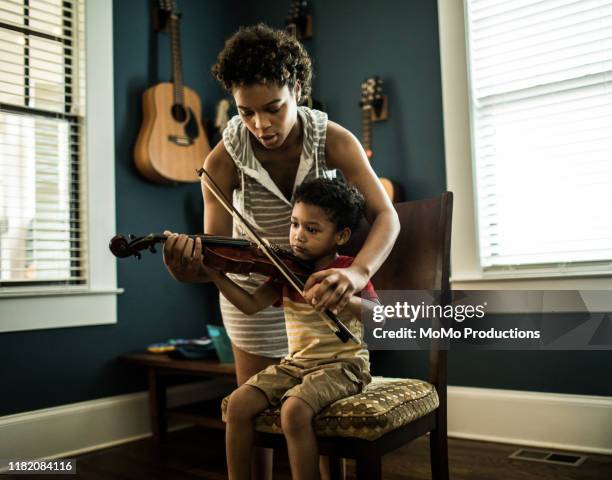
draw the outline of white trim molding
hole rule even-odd
[[[515,391],[450,386],[448,392],[449,437],[602,454],[612,454],[612,397],[606,397]],[[5,458],[34,460],[39,459],[68,458],[91,451],[137,440],[151,435],[148,412],[147,392],[141,392],[0,417],[0,450]],[[230,384],[218,380],[168,388],[168,405],[173,406],[225,395],[233,388]],[[187,425],[174,425],[171,429],[181,428]]]
[[[88,202],[90,281],[90,291],[112,291],[117,289],[116,260],[109,251],[109,240],[116,234],[115,190],[115,166],[113,44],[113,21],[112,0],[86,0],[87,70],[87,130]]]
[[[454,193],[453,222],[451,252],[452,289],[468,290],[612,290],[612,278],[609,265],[579,270],[573,269],[549,271],[498,273],[483,272],[480,265],[476,230],[474,176],[472,165],[472,146],[470,122],[468,70],[465,25],[464,0],[438,0],[438,20],[440,52],[445,157],[447,189]],[[570,311],[574,311],[577,306],[571,306]]]
[[[0,417],[0,450],[3,459],[35,460],[72,457],[92,451],[141,439],[151,436],[147,391],[99,399]],[[212,380],[167,388],[168,407],[171,407],[209,399],[226,395],[235,387],[230,383],[219,380]],[[185,424],[170,424],[169,430],[184,428]]]
[[[612,455],[612,397],[564,394],[448,386],[448,433],[450,437],[545,448]]]

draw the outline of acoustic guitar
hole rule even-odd
[[[147,89],[143,95],[143,122],[134,148],[135,164],[140,173],[149,180],[156,183],[183,182],[200,182],[197,171],[210,151],[209,142],[201,121],[201,103],[197,93],[183,84],[181,61],[181,51],[179,22],[180,18],[174,0],[160,0],[160,7],[166,15],[168,29],[171,39],[172,81],[161,83]]]
[[[361,97],[360,102],[362,130],[362,144],[370,162],[373,156],[372,143],[372,122],[377,121],[386,120],[388,116],[387,97],[382,94],[382,79],[379,76],[367,78],[361,85]],[[398,184],[387,178],[381,177],[379,179],[385,190],[388,196],[392,202],[399,202],[403,200],[403,192],[401,188]]]

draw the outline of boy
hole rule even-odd
[[[256,374],[231,394],[226,413],[226,442],[229,479],[250,478],[250,465],[254,432],[253,421],[256,416],[271,405],[281,403],[281,425],[287,441],[290,463],[294,479],[318,479],[318,448],[312,424],[313,417],[328,405],[340,399],[360,392],[370,381],[368,352],[364,344],[341,343],[316,311],[323,311],[329,298],[312,299],[312,305],[293,289],[270,280],[252,293],[247,292],[223,274],[204,267],[223,295],[245,314],[250,315],[273,304],[284,308],[290,354],[277,365],[273,365]],[[364,207],[364,198],[356,188],[339,181],[320,178],[302,183],[295,191],[290,230],[290,242],[293,252],[297,257],[314,262],[315,270],[347,268],[351,263],[353,258],[337,255],[337,247],[346,243],[360,220]],[[372,286],[369,282],[360,296],[353,296],[346,308],[337,315],[358,339],[363,337],[360,321],[362,305],[369,308],[377,298]]]

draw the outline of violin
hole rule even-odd
[[[286,279],[279,270],[259,248],[256,244],[248,240],[229,237],[204,234],[188,235],[193,240],[200,238],[202,245],[202,253],[207,266],[220,272],[241,274],[258,273],[286,283]],[[168,236],[152,233],[145,236],[139,237],[128,235],[129,241],[122,235],[117,235],[112,238],[109,245],[110,250],[117,258],[124,258],[136,256],[139,260],[142,256],[140,252],[147,250],[156,254],[155,245],[166,242]],[[305,280],[314,272],[314,264],[297,257],[290,252],[276,245],[269,245],[281,259],[286,266],[300,279]]]
[[[202,238],[210,253],[203,251],[206,260],[206,264],[212,268],[228,272],[241,273],[248,273],[260,268],[259,273],[277,278],[283,278],[292,288],[301,293],[304,288],[304,281],[313,271],[313,267],[307,267],[303,261],[267,241],[259,235],[253,227],[235,208],[209,174],[204,168],[200,168],[197,172],[203,183],[232,217],[237,224],[242,226],[250,240],[246,240],[223,237],[214,237],[217,239],[222,238],[223,246],[218,243],[215,248],[210,247],[219,240],[212,240],[213,236],[207,235],[199,235],[190,238]],[[125,257],[134,255],[140,258],[140,251],[147,249],[155,253],[155,244],[166,240],[166,236],[151,234],[149,236],[138,238],[130,236],[131,244],[121,235],[115,236],[110,243],[111,252],[118,257]],[[344,343],[351,340],[359,345],[362,343],[336,316],[331,310],[327,309],[319,314],[322,319],[339,339]],[[247,257],[236,260],[240,255],[234,256],[232,262],[228,259],[242,248],[251,251]],[[288,264],[294,267],[302,267],[302,270],[294,271]]]

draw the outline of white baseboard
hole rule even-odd
[[[612,397],[601,397],[460,387],[450,386],[448,392],[449,437],[453,437],[554,449],[612,455]],[[142,392],[0,417],[0,458],[20,460],[67,458],[90,451],[136,440],[151,435],[148,412],[147,392]],[[168,388],[168,405],[173,406],[222,395],[228,391],[228,384],[220,380]],[[170,428],[181,428],[180,424]]]
[[[0,458],[6,460],[23,460],[65,458],[151,436],[147,391],[99,399],[0,417]],[[167,406],[176,406],[221,396],[231,391],[232,385],[222,380],[211,380],[167,388]],[[169,430],[181,428],[185,425],[169,424]]]
[[[448,386],[448,435],[452,437],[545,448],[612,455],[612,397],[577,395]]]

